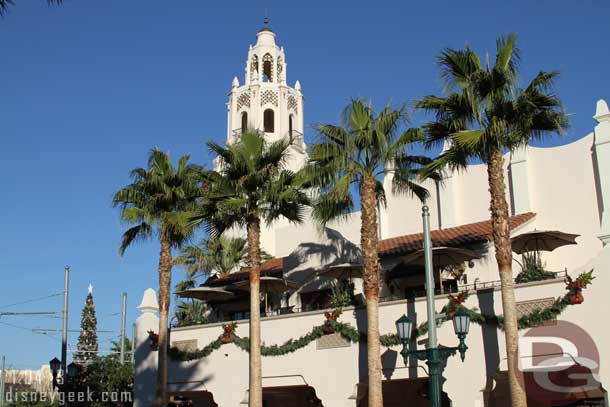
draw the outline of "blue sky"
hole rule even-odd
[[[64,264],[72,266],[71,328],[78,328],[88,284],[93,283],[100,329],[118,330],[121,292],[129,292],[129,324],[139,315],[135,308],[145,287],[156,286],[157,243],[153,242],[130,249],[122,259],[117,252],[122,226],[110,202],[113,192],[128,181],[129,169],[145,164],[146,152],[156,145],[175,156],[190,153],[196,162],[210,164],[204,141],[224,142],[226,119],[225,102],[233,76],[243,74],[247,50],[262,22],[264,1],[235,1],[213,6],[204,1],[116,0],[66,0],[62,7],[48,7],[43,0],[18,0],[8,15],[0,20],[0,177],[2,188],[0,203],[0,311],[61,311],[60,297],[8,308],[4,305],[61,292]],[[572,117],[572,128],[566,138],[549,140],[548,146],[574,141],[592,130],[595,100],[610,97],[609,3],[605,1],[430,1],[426,2],[382,1],[285,2],[269,0],[271,24],[286,52],[289,84],[300,79],[306,99],[305,122],[334,122],[350,96],[370,97],[377,106],[391,101],[397,105],[441,90],[434,58],[444,46],[459,47],[469,44],[480,52],[493,52],[496,36],[516,31],[523,54],[522,70],[525,81],[541,69],[562,71],[556,88]],[[59,354],[59,338],[30,333],[30,327],[60,328],[59,318],[1,317],[0,322],[0,354],[7,354],[9,363],[19,368],[36,367]],[[101,349],[109,348],[109,338],[119,333],[101,335]],[[72,334],[69,343],[75,347],[77,334]]]

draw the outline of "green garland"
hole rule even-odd
[[[313,327],[311,331],[296,339],[290,339],[280,345],[261,346],[261,355],[266,356],[282,356],[294,352],[307,346],[314,341],[329,333],[337,333],[350,342],[354,343],[367,341],[367,336],[348,323],[343,323],[336,320],[341,311],[336,309],[334,319],[327,318],[324,324]],[[223,326],[224,333],[203,348],[192,351],[184,351],[174,347],[170,348],[168,354],[172,359],[180,361],[189,361],[204,358],[225,344],[232,343],[244,351],[249,352],[250,348],[249,337],[240,337],[235,332],[236,323],[232,323],[229,329],[227,324]],[[571,291],[562,297],[557,298],[551,306],[541,309],[536,309],[518,319],[518,329],[525,329],[538,326],[558,316],[571,304],[570,299]],[[471,322],[481,325],[489,324],[495,325],[500,329],[504,329],[504,320],[503,316],[481,314],[470,309],[463,307],[460,301],[456,302],[454,297],[450,296],[449,303],[443,307],[442,312],[446,314],[454,311],[458,308],[464,308],[470,316]],[[397,334],[386,334],[380,336],[380,342],[382,346],[387,347],[397,346],[403,344]],[[428,330],[426,321],[417,327],[414,333],[415,337],[425,336]],[[446,322],[451,319],[446,315],[440,322]]]

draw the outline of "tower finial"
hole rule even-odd
[[[268,7],[265,7],[265,13],[263,22],[266,28],[268,26],[270,21],[269,18],[269,12]]]

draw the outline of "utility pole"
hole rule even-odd
[[[125,361],[125,351],[126,329],[126,313],[127,293],[123,291],[122,300],[122,318],[121,322],[120,357],[120,364],[123,365]]]
[[[0,375],[0,407],[4,407],[5,395],[5,356],[2,356],[2,365],[1,363],[2,369]]]
[[[66,266],[64,272],[64,287],[63,296],[64,296],[62,317],[63,321],[62,332],[61,359],[61,366],[62,378],[64,381],[66,377],[67,355],[67,348],[68,326],[68,304],[69,282],[69,275],[70,271],[69,266]]]

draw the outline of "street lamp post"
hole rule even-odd
[[[449,357],[454,356],[458,351],[463,362],[467,348],[465,339],[469,329],[470,316],[463,308],[459,308],[453,318],[454,330],[460,341],[459,346],[455,347],[438,347],[436,332],[436,326],[437,318],[434,301],[434,286],[431,242],[429,216],[429,209],[425,204],[422,209],[424,244],[426,283],[426,296],[428,316],[428,341],[426,350],[408,349],[413,330],[413,323],[411,319],[404,315],[396,321],[397,332],[403,346],[401,353],[406,366],[409,355],[414,355],[418,360],[425,361],[429,368],[429,396],[432,407],[441,407],[441,395],[443,380],[442,374]]]
[[[78,376],[80,368],[77,364],[73,362],[68,365],[66,369],[66,374],[61,377],[61,383],[58,379],[58,374],[61,368],[61,362],[58,358],[53,358],[49,363],[50,369],[52,374],[53,382],[53,388],[56,388],[60,391],[65,391],[68,385],[74,383]]]
[[[53,382],[53,387],[54,389],[58,387],[58,379],[57,381],[58,372],[61,366],[61,363],[59,359],[55,358],[49,362],[50,368],[52,374]]]

